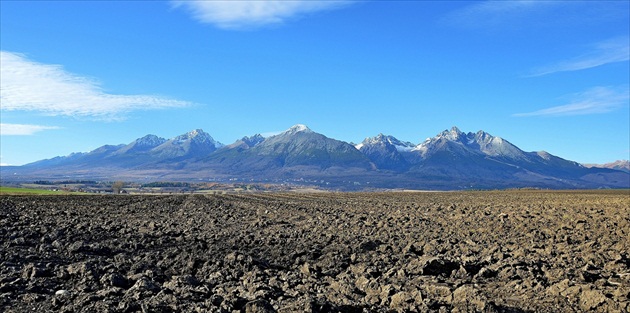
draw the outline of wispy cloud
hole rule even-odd
[[[555,27],[571,28],[577,24],[583,26],[593,24],[598,25],[603,21],[620,20],[627,21],[628,13],[627,1],[558,1],[536,0],[518,0],[502,1],[490,0],[488,1],[462,1],[465,5],[448,13],[442,18],[442,22],[449,26],[462,27],[469,29],[478,29],[487,32],[503,32],[518,29],[526,29],[530,31],[533,29]]]
[[[192,13],[194,18],[203,23],[208,23],[224,29],[248,29],[273,24],[280,24],[287,20],[301,16],[305,14],[319,11],[339,8],[353,2],[345,0],[312,1],[296,0],[241,1],[237,0],[213,1],[182,1],[176,0],[172,2],[175,7],[183,7]]]
[[[575,94],[570,97],[570,103],[562,105],[527,113],[520,113],[512,115],[518,117],[541,116],[557,116],[580,115],[596,114],[607,113],[628,105],[630,98],[630,89],[626,86],[617,88],[607,87],[595,87],[580,93]]]
[[[61,66],[38,63],[30,60],[21,54],[4,51],[0,51],[0,95],[1,111],[36,111],[51,115],[59,115],[81,117],[87,117],[104,120],[121,119],[125,113],[135,110],[145,110],[187,106],[192,103],[150,95],[119,95],[105,93],[96,81],[91,79],[67,72]]]
[[[59,127],[53,126],[32,125],[28,124],[14,124],[0,123],[0,135],[4,136],[13,135],[32,135],[38,132],[46,130],[59,129]]]
[[[531,21],[529,17],[533,14],[537,14],[544,13],[554,8],[564,4],[563,1],[483,1],[481,2],[476,2],[452,12],[445,17],[444,21],[448,23],[468,27],[472,27],[476,28],[483,27],[492,27],[501,26],[499,27],[513,26],[521,22]]]
[[[582,55],[569,60],[560,62],[555,64],[539,68],[534,70],[530,77],[541,76],[559,72],[583,70],[611,63],[622,62],[630,60],[630,37],[620,37],[597,43],[590,51]]]

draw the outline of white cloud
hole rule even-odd
[[[504,32],[513,30],[542,31],[559,27],[571,29],[575,26],[595,25],[600,26],[602,22],[609,22],[613,20],[626,21],[628,17],[628,8],[627,1],[579,1],[517,0],[502,1],[491,0],[487,1],[462,1],[465,5],[448,13],[442,18],[442,22],[451,26],[488,31]]]
[[[28,124],[14,124],[0,123],[0,135],[4,136],[7,135],[33,135],[34,133],[46,130],[59,129],[59,127],[53,126],[32,125]]]
[[[8,111],[36,111],[51,115],[60,115],[80,117],[89,117],[106,120],[119,119],[124,113],[135,110],[144,110],[187,106],[191,103],[150,95],[119,95],[105,93],[95,81],[66,71],[59,65],[43,64],[28,60],[24,55],[0,50],[0,96],[1,110]]]
[[[564,5],[563,1],[483,1],[474,3],[452,12],[445,17],[446,22],[453,24],[476,28],[481,27],[499,27],[504,28],[508,26],[515,26],[515,22],[531,24],[531,20],[529,16],[546,12],[550,9],[560,5]]]
[[[630,60],[630,37],[620,37],[601,42],[595,45],[592,50],[585,54],[567,61],[560,62],[556,64],[536,69],[531,76],[540,76],[558,72],[583,70],[611,63],[622,62]]]
[[[622,88],[600,87],[594,87],[583,92],[572,95],[570,103],[532,112],[515,114],[513,116],[525,117],[530,116],[559,116],[578,115],[599,114],[613,111],[627,105],[630,98],[630,91],[627,86]]]
[[[209,23],[224,29],[241,29],[258,27],[266,25],[282,23],[287,20],[309,13],[330,9],[338,8],[352,2],[345,0],[312,1],[296,0],[277,0],[255,1],[226,0],[222,1],[180,1],[176,0],[172,2],[175,7],[183,7],[190,11],[197,20],[204,23]]]

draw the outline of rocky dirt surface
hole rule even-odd
[[[259,194],[150,196],[0,196],[0,312],[422,312],[630,312],[630,194],[626,191],[588,192],[517,191],[512,192]]]

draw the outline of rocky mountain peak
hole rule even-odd
[[[457,149],[461,151],[467,151],[474,154],[481,154],[489,156],[496,156],[505,157],[513,159],[526,159],[525,153],[512,144],[500,137],[493,136],[481,130],[475,133],[464,133],[454,126],[449,130],[444,130],[433,138],[429,138],[412,150],[417,151],[424,157],[439,150],[450,149]]]
[[[628,187],[629,175],[619,170],[588,168],[545,152],[525,152],[506,140],[481,131],[464,133],[456,127],[440,132],[414,148],[412,144],[382,133],[364,140],[361,144],[354,147],[346,142],[330,138],[312,131],[303,124],[293,126],[282,134],[265,138],[259,135],[244,138],[227,147],[218,149],[220,144],[199,128],[161,143],[164,139],[151,134],[126,145],[106,145],[84,154],[77,154],[40,161],[10,170],[12,176],[29,177],[43,173],[52,177],[63,175],[78,175],[83,178],[86,171],[95,177],[141,177],[148,170],[179,179],[203,178],[216,173],[220,177],[233,177],[237,175],[251,179],[277,180],[286,179],[307,179],[346,186],[351,178],[354,186],[370,183],[369,188],[391,188],[424,186],[431,188],[457,189],[475,187],[526,187],[571,188]],[[611,164],[612,169],[628,169],[628,161]]]
[[[219,147],[224,146],[212,138],[209,134],[205,132],[201,129],[196,129],[184,134],[176,137],[172,139],[173,142],[178,143],[182,143],[188,141],[194,142],[200,144],[205,144],[214,145],[215,147]]]
[[[301,124],[296,124],[281,134],[293,134],[301,132],[309,133],[313,133],[313,131],[305,125]]]
[[[552,157],[551,156],[548,152],[544,151],[539,151],[535,153],[537,154],[537,155],[546,160],[548,160]]]
[[[462,137],[466,135],[455,126],[454,126],[449,130],[445,130],[438,135],[438,137],[442,137],[448,140],[455,141],[459,140]]]
[[[252,136],[246,136],[241,139],[241,141],[245,143],[248,147],[253,147],[266,139],[261,135],[259,134],[256,134]]]
[[[163,143],[166,142],[166,139],[157,136],[152,134],[150,134],[136,140],[135,141],[135,145],[139,147],[154,147],[158,146]]]
[[[113,153],[115,155],[123,155],[127,153],[134,152],[143,152],[157,147],[165,143],[167,140],[163,138],[159,137],[155,135],[150,134],[143,137],[139,138],[135,140],[129,144],[121,148]]]
[[[379,133],[376,137],[370,137],[366,138],[363,142],[354,146],[361,151],[361,148],[369,146],[378,146],[376,145],[385,146],[391,146],[395,147],[399,151],[408,151],[412,149],[415,145],[409,142],[401,141],[394,137],[389,135],[384,135],[383,133]]]
[[[205,138],[209,137],[209,134],[205,132],[201,129],[195,129],[185,134],[180,136],[180,137],[184,137],[189,139],[196,138]]]
[[[388,136],[385,135],[381,133],[377,135],[378,136],[365,138],[361,144],[360,144],[356,146],[371,145],[384,144],[389,143]]]
[[[583,164],[583,166],[590,168],[605,168],[618,170],[630,173],[630,161],[628,160],[616,160],[618,161],[602,164]]]

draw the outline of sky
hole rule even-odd
[[[125,144],[150,133],[168,139],[200,127],[224,145],[257,133],[274,134],[299,123],[334,139],[357,143],[381,133],[417,144],[455,125],[464,132],[484,131],[507,140],[526,151],[544,151],[580,163],[603,163],[630,158],[630,33],[630,1],[199,1],[4,1],[0,1],[0,165],[19,165],[76,152],[86,152],[106,144]]]

